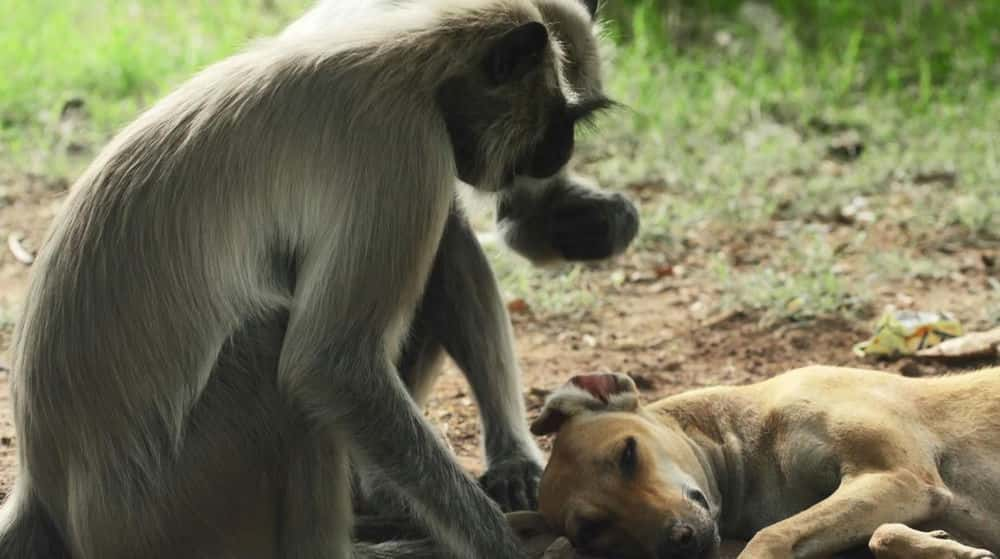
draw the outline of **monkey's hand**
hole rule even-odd
[[[480,480],[480,483],[489,496],[499,504],[504,512],[527,510],[536,510],[537,503],[538,488],[542,472],[542,465],[534,458],[526,456],[508,458],[491,464]]]
[[[619,254],[625,250],[637,234],[639,219],[636,207],[620,193],[606,194],[591,190],[586,196],[567,196],[552,205],[549,229],[552,244],[565,260],[600,260]]]
[[[538,264],[555,260],[578,261],[591,261],[605,259],[623,252],[635,238],[639,227],[639,217],[636,207],[620,193],[606,193],[584,185],[577,179],[561,174],[541,182],[519,178],[510,191],[505,193],[498,205],[498,227],[506,243],[517,252]]]

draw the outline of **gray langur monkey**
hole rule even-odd
[[[483,190],[499,190],[522,176],[544,178],[560,172],[572,153],[574,124],[605,104],[603,97],[568,88],[562,43],[548,22],[587,29],[591,14],[575,0],[422,0],[373,17],[344,20],[308,37],[269,40],[208,68],[151,108],[112,140],[74,186],[39,255],[15,338],[12,383],[20,469],[14,489],[0,509],[0,557],[5,559],[348,558],[436,557],[521,558],[523,553],[497,505],[461,470],[423,418],[395,367],[436,260],[454,204],[456,178]],[[350,462],[377,474],[405,498],[434,538],[413,542],[352,544]]]
[[[488,263],[458,204],[451,211],[433,269],[397,367],[418,404],[423,407],[439,372],[441,357],[447,352],[467,377],[480,408],[488,469],[482,480],[485,489],[505,510],[534,509],[541,468],[540,453],[526,425],[518,367],[506,310]],[[511,248],[538,264],[558,260],[599,260],[621,253],[637,235],[638,217],[635,207],[622,195],[602,193],[562,170],[556,176],[538,179],[520,175],[499,190],[496,215],[501,236]],[[583,2],[595,23],[588,27],[561,22],[564,13],[555,2],[540,4],[547,24],[563,47],[564,76],[569,87],[586,100],[603,98],[600,61],[597,50],[596,2]],[[307,36],[331,25],[367,14],[378,14],[419,0],[321,0],[307,13],[287,27],[281,35],[287,38]],[[404,524],[407,511],[378,480],[364,480],[358,484],[363,490],[361,511],[374,515],[392,515]],[[366,518],[374,533],[399,531],[407,528]]]

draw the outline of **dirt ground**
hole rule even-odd
[[[538,316],[529,308],[511,304],[530,415],[535,415],[547,392],[579,372],[617,371],[632,375],[648,400],[697,387],[758,381],[788,369],[814,363],[875,367],[915,375],[939,374],[989,363],[919,363],[909,360],[871,364],[852,355],[851,346],[869,336],[870,319],[852,320],[837,318],[765,326],[753,314],[712,312],[721,292],[701,275],[710,254],[724,252],[741,255],[736,261],[748,267],[756,265],[754,255],[766,254],[782,241],[766,230],[731,233],[706,231],[683,251],[634,250],[612,262],[595,265],[586,274],[591,290],[598,294],[599,303],[592,308],[562,316]],[[26,250],[35,250],[66,189],[66,183],[24,177],[0,179],[0,238],[0,304],[8,312],[0,343],[5,356],[0,362],[0,494],[10,489],[16,471],[16,445],[9,400],[6,346],[10,337],[10,321],[26,288],[29,266],[17,260],[5,243],[15,233]],[[947,309],[966,321],[970,329],[985,325],[981,297],[990,276],[997,276],[997,247],[949,249],[928,245],[927,250],[939,250],[939,257],[953,260],[960,273],[933,280],[909,279],[873,295],[875,309],[890,304],[905,307]],[[448,367],[426,413],[444,431],[463,463],[473,472],[481,469],[476,409],[467,385],[453,367]],[[906,231],[874,229],[871,235],[897,246]],[[902,242],[923,243],[923,239],[902,239]]]

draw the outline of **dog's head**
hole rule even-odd
[[[535,435],[557,433],[551,456],[540,485],[539,510],[553,529],[569,538],[577,549],[594,555],[620,557],[628,559],[697,559],[715,557],[718,552],[717,505],[711,505],[707,496],[708,479],[703,467],[686,436],[678,429],[661,423],[639,407],[639,394],[631,378],[616,373],[576,376],[549,396],[542,411],[531,427]]]

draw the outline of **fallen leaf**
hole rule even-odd
[[[662,265],[664,266],[659,266],[654,269],[655,274],[659,278],[669,277],[675,275],[675,268],[671,265]]]
[[[508,311],[515,314],[526,314],[530,312],[531,308],[529,304],[522,298],[517,298],[508,302],[507,305]]]

